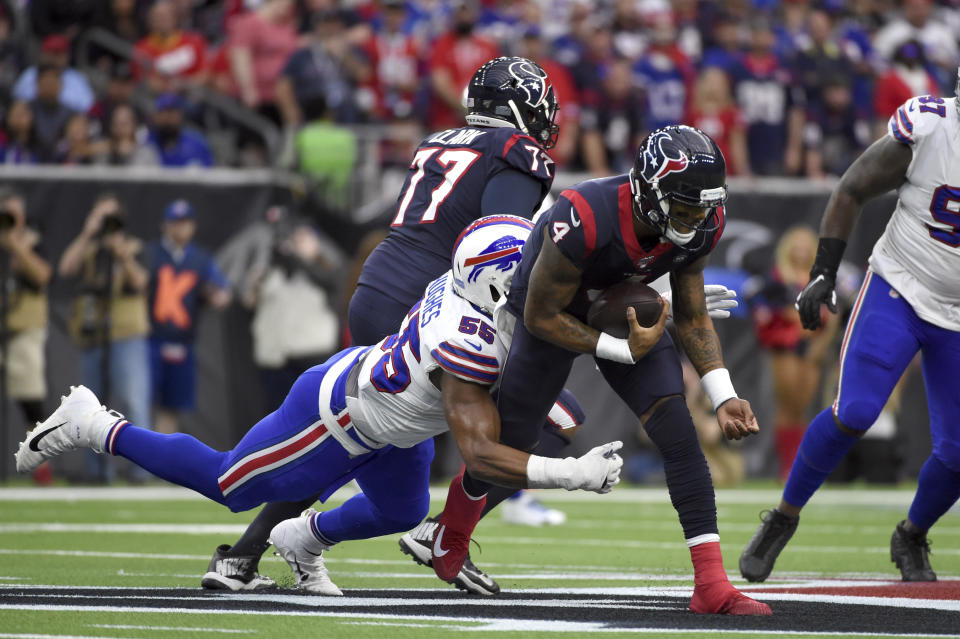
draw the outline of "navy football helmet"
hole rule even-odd
[[[474,126],[501,127],[514,127],[536,139],[546,149],[550,149],[556,144],[559,128],[555,123],[558,106],[554,91],[545,71],[536,63],[529,59],[518,57],[498,57],[483,64],[474,74],[467,88],[466,104],[467,108],[466,122]]]
[[[634,204],[634,215],[660,232],[662,236],[678,246],[686,246],[700,230],[713,231],[720,220],[714,217],[713,227],[704,227],[711,218],[712,210],[724,203],[727,197],[725,160],[717,144],[699,129],[683,125],[663,127],[652,132],[640,143],[634,165],[629,174]],[[671,202],[677,202],[710,210],[701,225],[680,232],[670,222],[677,221],[679,226],[688,226],[671,216]]]

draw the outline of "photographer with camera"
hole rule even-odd
[[[89,387],[107,402],[113,402],[130,420],[140,424],[149,424],[150,392],[147,299],[148,272],[137,260],[143,243],[126,233],[124,209],[116,194],[104,193],[97,198],[80,233],[65,250],[57,269],[61,277],[80,277],[70,323],[70,334],[81,349],[81,383]],[[107,456],[92,454],[87,458],[90,479],[106,483],[112,480],[114,472]],[[146,475],[135,468],[129,478],[134,481],[146,480]]]
[[[6,418],[9,399],[17,402],[29,426],[44,419],[43,401],[46,395],[44,347],[47,335],[47,298],[46,287],[51,277],[51,267],[39,252],[40,234],[26,225],[26,204],[23,196],[9,187],[0,190],[0,418]],[[49,464],[45,463],[33,473],[36,483],[47,484],[52,480]]]

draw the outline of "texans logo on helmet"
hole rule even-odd
[[[538,107],[547,95],[549,87],[546,74],[526,60],[512,62],[509,67],[509,71],[512,76],[518,80],[518,88],[522,89],[527,96],[526,103],[532,107]]]
[[[667,175],[674,172],[682,172],[687,168],[689,161],[687,157],[681,150],[674,148],[669,150],[675,155],[671,156],[663,147],[663,143],[672,139],[669,133],[661,131],[650,135],[643,153],[644,161],[642,175],[645,181],[649,183],[660,180]]]
[[[468,282],[476,281],[480,274],[488,267],[492,267],[502,271],[508,271],[521,261],[521,251],[524,241],[513,236],[504,236],[490,245],[478,255],[465,260],[464,268],[478,266],[470,271]]]

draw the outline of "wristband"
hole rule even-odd
[[[571,457],[560,459],[544,457],[531,454],[528,460],[527,469],[527,483],[529,488],[566,488],[570,490],[575,489],[568,486],[573,475],[575,459]]]
[[[811,279],[815,279],[816,275],[823,273],[829,273],[833,275],[837,273],[847,242],[839,238],[821,237],[818,242],[818,247],[814,265],[811,270]]]
[[[635,364],[637,360],[633,356],[627,339],[613,337],[613,336],[602,331],[599,336],[595,351],[597,357],[610,360],[624,364]]]
[[[731,381],[728,369],[724,368],[720,368],[709,371],[701,379],[702,387],[709,397],[713,405],[715,411],[727,400],[738,397]]]

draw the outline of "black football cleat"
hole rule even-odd
[[[410,555],[417,564],[432,567],[433,545],[434,532],[438,524],[436,519],[427,517],[418,527],[402,536],[399,542],[400,549],[405,554]],[[468,555],[461,569],[455,578],[450,582],[459,589],[469,593],[483,595],[494,595],[500,593],[500,587],[492,578],[474,564]]]
[[[797,529],[799,517],[791,517],[774,508],[763,513],[762,524],[748,543],[741,555],[739,561],[740,572],[745,579],[751,582],[763,582],[771,573],[777,558]]]
[[[233,556],[228,554],[232,546],[227,545],[220,545],[216,550],[210,562],[207,573],[203,576],[201,584],[204,589],[213,590],[228,590],[233,591],[276,589],[275,581],[256,572],[260,556]]]
[[[905,582],[933,582],[938,579],[929,562],[930,545],[925,532],[912,532],[907,530],[904,519],[896,527],[892,535],[890,547],[891,559],[898,567]]]

